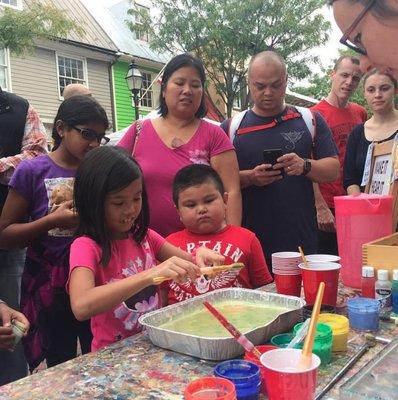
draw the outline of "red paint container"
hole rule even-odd
[[[235,386],[232,382],[227,379],[222,378],[218,377],[204,377],[191,382],[187,386],[184,392],[184,400],[237,400]]]
[[[265,378],[265,368],[262,364],[260,360],[254,355],[252,353],[246,352],[244,358],[244,359],[253,363],[259,366],[260,368],[261,380],[262,384],[261,389],[261,393],[267,395],[266,385]],[[270,345],[262,345],[254,347],[262,354],[266,353],[266,352],[277,348],[276,346]]]

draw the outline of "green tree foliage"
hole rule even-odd
[[[309,64],[317,62],[316,58],[308,55],[309,50],[327,41],[330,25],[319,12],[320,7],[324,4],[324,0],[251,0],[247,1],[237,0],[153,0],[152,2],[159,11],[158,17],[150,18],[147,13],[134,7],[130,11],[137,22],[130,22],[129,27],[136,32],[150,31],[151,46],[158,50],[168,50],[172,52],[193,52],[204,61],[208,78],[215,84],[217,92],[225,102],[228,116],[231,115],[234,99],[245,85],[248,61],[251,55],[261,51],[271,49],[279,52],[287,61],[290,76],[297,79],[305,78],[310,73]]]
[[[297,86],[291,89],[298,93],[312,97],[319,100],[327,96],[330,90],[331,83],[330,78],[334,65],[338,58],[342,56],[353,56],[357,57],[356,53],[350,50],[339,50],[339,55],[331,63],[328,67],[322,69],[321,74],[314,74],[309,80],[309,86]],[[369,110],[368,106],[365,99],[363,95],[363,86],[361,82],[358,88],[350,98],[350,101],[354,102],[363,106]]]
[[[65,12],[49,4],[43,4],[37,1],[31,1],[28,6],[21,10],[15,10],[10,8],[4,7],[0,20],[0,46],[7,48],[12,52],[19,55],[25,52],[33,52],[35,39],[54,39],[57,37],[65,38],[69,32],[74,31],[82,34],[83,29],[79,27],[72,21],[65,17]]]

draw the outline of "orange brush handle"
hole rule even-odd
[[[316,298],[313,309],[307,334],[304,343],[302,354],[305,357],[311,357],[313,346],[316,329],[316,325],[318,318],[323,297],[325,285],[322,281],[319,285]]]

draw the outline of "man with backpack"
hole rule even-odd
[[[327,125],[319,114],[313,115],[308,109],[285,106],[285,96],[287,81],[287,73],[284,59],[274,52],[266,51],[253,56],[249,64],[248,81],[251,98],[254,104],[251,109],[223,122],[222,127],[229,135],[236,149],[240,170],[243,206],[243,226],[253,231],[261,241],[268,265],[271,266],[271,254],[280,251],[297,251],[298,246],[302,246],[307,254],[317,252],[317,226],[313,186],[313,182],[328,182],[336,179],[340,169],[336,148]]]

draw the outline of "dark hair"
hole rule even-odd
[[[174,203],[178,208],[178,201],[180,192],[188,188],[202,184],[211,181],[215,186],[222,196],[225,191],[223,183],[220,177],[216,171],[210,166],[202,164],[192,164],[185,167],[178,171],[174,178],[173,183],[173,192],[172,194]]]
[[[376,0],[373,4],[369,11],[374,17],[378,19],[382,22],[386,19],[398,16],[398,11],[388,5],[386,0]],[[353,3],[361,3],[364,7],[368,5],[370,0],[349,0]],[[331,7],[336,0],[327,0],[327,2]]]
[[[159,99],[159,107],[160,115],[163,117],[167,116],[168,112],[168,108],[163,95],[164,91],[171,76],[174,72],[184,67],[193,67],[197,71],[203,87],[204,88],[206,78],[203,64],[201,60],[187,53],[176,56],[169,61],[166,66],[163,73],[162,78],[161,89]],[[201,102],[198,109],[195,114],[196,118],[201,118],[205,116],[207,112],[205,101],[205,96],[203,92]]]
[[[109,122],[104,108],[93,98],[89,96],[76,95],[63,101],[59,107],[56,117],[55,116],[52,132],[52,136],[54,143],[53,150],[58,148],[62,140],[57,131],[57,121],[61,120],[68,126],[75,126],[79,124],[85,124],[91,122],[97,122],[103,125],[107,130],[109,127]]]
[[[384,69],[374,68],[367,72],[363,78],[363,85],[365,86],[367,80],[370,76],[375,75],[383,75],[388,77],[392,83],[394,87],[395,90],[397,90],[398,86],[397,80],[394,77],[390,72]]]
[[[336,60],[334,64],[333,71],[335,71],[335,73],[342,62],[342,61],[346,59],[351,61],[354,64],[359,66],[360,65],[360,61],[358,57],[348,55],[344,55],[342,56],[341,56]]]
[[[77,170],[74,185],[74,205],[79,216],[79,224],[75,236],[87,236],[96,241],[102,249],[102,256],[101,261],[102,265],[107,265],[111,256],[111,243],[105,220],[105,199],[108,194],[122,190],[137,179],[142,179],[142,172],[136,161],[122,148],[109,146],[103,146],[91,150],[84,158]],[[136,242],[140,243],[146,235],[149,224],[149,211],[144,182],[142,182],[142,208],[132,227],[131,232]]]

